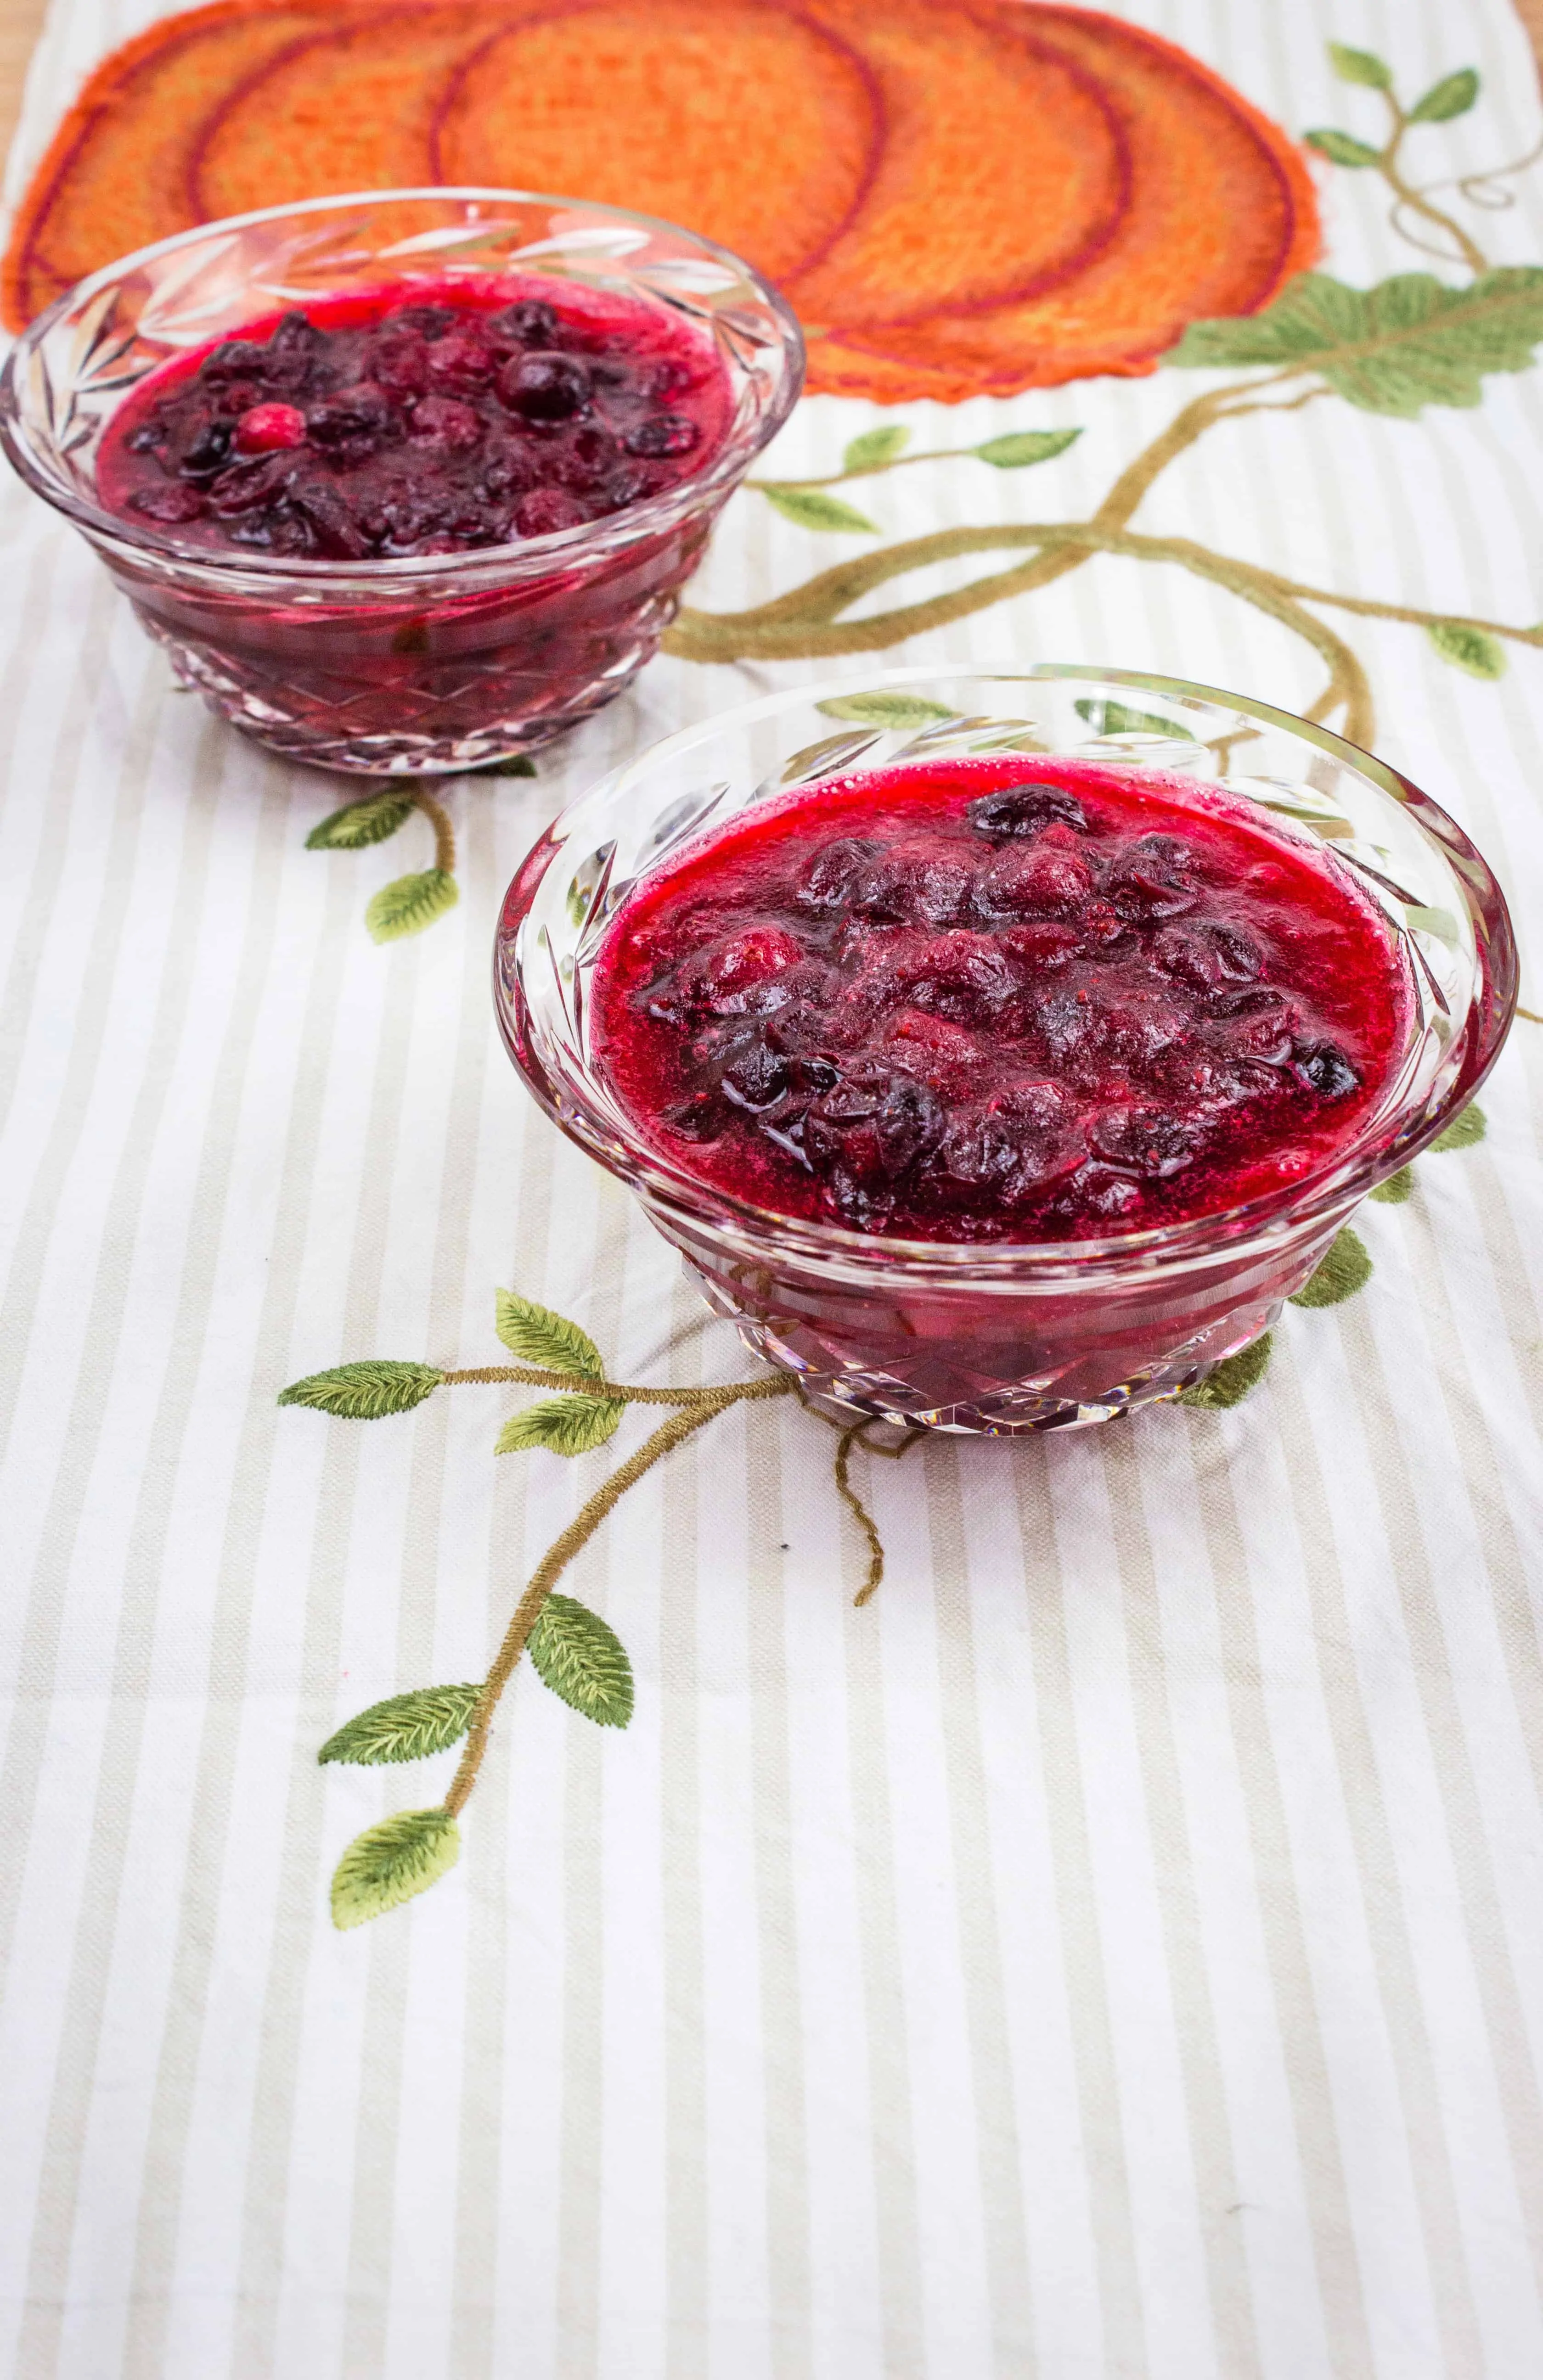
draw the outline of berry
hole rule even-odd
[[[498,375],[497,392],[507,407],[531,424],[560,423],[570,419],[584,410],[590,396],[590,375],[577,359],[561,353],[529,354],[504,366]]]
[[[995,840],[1036,836],[1053,822],[1061,822],[1084,832],[1088,823],[1082,805],[1073,794],[1059,786],[1028,783],[978,798],[967,805],[966,813],[972,829]]]
[[[306,418],[298,408],[284,403],[274,401],[259,403],[241,414],[236,424],[233,444],[237,453],[253,455],[297,448],[305,443],[307,432]]]
[[[516,537],[546,537],[621,513],[680,481],[711,446],[726,387],[708,353],[696,362],[662,351],[686,335],[674,320],[627,299],[568,319],[544,299],[522,299],[492,312],[480,303],[389,305],[373,317],[354,300],[334,323],[323,300],[316,321],[293,309],[270,333],[225,339],[191,367],[170,367],[133,395],[98,457],[98,489],[108,507],[140,517],[200,523],[199,541],[288,554],[354,559],[484,550]],[[259,476],[258,467],[276,456],[305,467],[309,495],[294,503],[286,474]],[[209,486],[207,504],[166,496],[168,484]],[[331,482],[334,502],[315,495],[322,480]],[[680,400],[662,414],[660,396]]]
[[[700,433],[697,424],[687,417],[670,412],[650,417],[627,432],[625,442],[628,452],[636,456],[652,458],[681,455],[690,453],[699,443]]]
[[[570,492],[555,487],[538,487],[521,498],[515,507],[514,522],[521,537],[541,537],[580,526],[589,516],[583,504]]]

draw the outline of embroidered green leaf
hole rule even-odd
[[[543,1682],[571,1707],[600,1725],[626,1727],[634,1709],[634,1682],[628,1657],[615,1633],[602,1619],[575,1599],[555,1593],[550,1595],[528,1643],[531,1659]]]
[[[1395,1204],[1405,1203],[1413,1194],[1415,1180],[1413,1166],[1405,1165],[1371,1190],[1369,1195],[1372,1200],[1381,1203]]]
[[[1205,1379],[1179,1392],[1177,1402],[1194,1408],[1210,1410],[1230,1408],[1246,1397],[1263,1376],[1269,1365],[1272,1351],[1272,1334],[1268,1331],[1233,1355],[1218,1363]]]
[[[942,704],[902,691],[876,690],[824,699],[815,706],[827,716],[882,729],[917,729],[958,715]]]
[[[1428,635],[1438,651],[1447,662],[1482,680],[1494,681],[1504,675],[1508,657],[1498,639],[1481,629],[1455,621],[1437,621],[1428,625]]]
[[[306,838],[306,848],[315,850],[354,850],[379,844],[395,833],[416,808],[412,791],[394,786],[371,797],[347,806],[326,817]]]
[[[1475,1146],[1487,1135],[1487,1120],[1483,1111],[1475,1103],[1469,1103],[1430,1145],[1430,1153],[1455,1153]]]
[[[822,491],[762,483],[761,492],[780,513],[799,525],[815,530],[879,534],[876,525],[854,507]]]
[[[478,1684],[464,1683],[426,1688],[394,1696],[367,1708],[338,1729],[320,1749],[318,1762],[379,1765],[411,1762],[449,1747],[465,1734],[481,1688]]]
[[[564,1317],[513,1292],[500,1289],[495,1297],[495,1328],[502,1342],[521,1361],[535,1367],[589,1379],[603,1379],[603,1362],[596,1344],[579,1327]]]
[[[1374,1265],[1360,1237],[1347,1226],[1339,1232],[1316,1270],[1290,1301],[1294,1305],[1312,1310],[1339,1304],[1358,1293],[1371,1277]]]
[[[1363,291],[1319,273],[1297,275],[1274,303],[1257,315],[1193,323],[1164,360],[1183,368],[1233,368],[1258,365],[1315,370],[1343,397],[1365,410],[1412,419],[1428,403],[1466,408],[1481,403],[1484,374],[1525,370],[1543,334],[1543,266],[1515,266],[1489,271],[1464,287],[1449,287],[1425,273],[1398,275]]]
[[[480,764],[475,772],[488,775],[524,778],[535,778],[538,773],[534,761],[527,755],[511,755],[484,764]]]
[[[968,451],[1000,469],[1021,468],[1051,459],[1065,451],[1082,434],[1081,428],[1059,431],[1009,432],[991,439]]]
[[[1330,41],[1327,45],[1328,54],[1336,75],[1345,82],[1370,88],[1391,89],[1393,79],[1391,68],[1376,54]]]
[[[375,893],[366,908],[365,922],[373,940],[382,943],[417,934],[456,905],[459,895],[455,877],[437,868],[393,880]]]
[[[494,1446],[495,1455],[541,1447],[569,1458],[592,1451],[614,1435],[626,1408],[624,1401],[578,1392],[566,1392],[537,1402],[512,1417],[504,1427]]]
[[[334,1925],[344,1931],[383,1913],[426,1889],[455,1864],[459,1853],[459,1833],[455,1818],[443,1807],[402,1812],[366,1830],[350,1843],[338,1864],[332,1881],[331,1904]]]
[[[1353,168],[1375,167],[1380,163],[1380,152],[1373,146],[1339,129],[1320,128],[1307,130],[1303,136],[1307,145],[1338,165]]]
[[[890,424],[861,433],[849,442],[844,453],[843,467],[847,473],[870,470],[888,462],[900,454],[909,443],[912,433],[908,424]]]
[[[369,1420],[410,1410],[428,1397],[445,1377],[441,1370],[419,1364],[379,1359],[366,1359],[308,1377],[286,1388],[276,1400],[281,1406],[303,1406],[340,1417]]]
[[[1171,739],[1177,737],[1188,740],[1188,732],[1175,722],[1160,715],[1131,708],[1114,701],[1099,698],[1077,698],[1073,706],[1076,712],[1100,736],[1112,736],[1130,734],[1158,734]]]
[[[1480,76],[1475,68],[1467,67],[1454,72],[1441,79],[1424,94],[1410,111],[1408,119],[1411,124],[1448,122],[1468,112],[1475,104],[1480,87]]]

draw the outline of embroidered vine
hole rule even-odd
[[[878,650],[1059,580],[1098,555],[1178,567],[1272,617],[1318,653],[1327,676],[1306,716],[1341,724],[1351,742],[1374,742],[1377,713],[1368,673],[1352,645],[1321,613],[1326,611],[1418,626],[1441,660],[1486,681],[1504,674],[1508,646],[1543,649],[1543,627],[1345,593],[1209,547],[1190,537],[1138,531],[1132,523],[1163,473],[1217,427],[1258,413],[1293,413],[1330,395],[1372,414],[1415,419],[1428,406],[1469,407],[1481,403],[1486,375],[1527,370],[1543,337],[1543,267],[1494,267],[1454,213],[1434,203],[1434,191],[1450,187],[1475,207],[1509,203],[1501,185],[1543,152],[1454,183],[1414,185],[1406,176],[1406,143],[1412,131],[1452,122],[1474,107],[1481,87],[1475,68],[1456,69],[1407,106],[1398,96],[1391,68],[1374,54],[1331,42],[1329,58],[1340,79],[1379,94],[1388,124],[1380,147],[1341,130],[1318,129],[1305,136],[1322,156],[1349,170],[1376,170],[1392,193],[1394,231],[1422,248],[1430,245],[1411,223],[1442,234],[1436,254],[1474,276],[1454,287],[1426,273],[1401,273],[1364,291],[1318,271],[1300,274],[1261,313],[1193,322],[1165,359],[1170,368],[1247,372],[1190,400],[1116,479],[1087,519],[954,528],[882,546],[822,571],[784,595],[735,613],[683,610],[663,643],[676,657],[708,662],[808,659]],[[874,521],[831,491],[910,465],[972,459],[1002,470],[1037,467],[1067,451],[1079,431],[1017,431],[964,450],[911,450],[909,427],[894,422],[859,435],[846,447],[841,472],[816,480],[751,481],[778,511],[809,529],[878,536]],[[942,593],[853,619],[854,607],[882,587],[919,570],[994,552],[1025,558]]]
[[[428,822],[433,835],[433,864],[428,869],[404,875],[383,885],[368,902],[364,922],[373,940],[382,944],[419,933],[456,905],[460,894],[455,873],[456,851],[454,825],[444,803],[424,783],[399,778],[383,789],[331,813],[306,836],[306,849],[354,853],[389,840],[417,813]],[[475,774],[535,776],[534,763],[522,757],[512,757]]]
[[[853,1453],[897,1461],[929,1434],[869,1419],[836,1420],[807,1402],[793,1376],[776,1371],[723,1387],[679,1389],[614,1382],[592,1339],[572,1321],[511,1291],[497,1292],[494,1327],[516,1363],[455,1369],[416,1362],[366,1358],[301,1379],[284,1390],[277,1402],[358,1422],[406,1414],[444,1388],[510,1385],[553,1391],[516,1411],[498,1432],[495,1455],[542,1448],[570,1459],[595,1451],[614,1437],[629,1405],[667,1409],[669,1415],[590,1497],[543,1555],[521,1594],[489,1670],[481,1681],[426,1686],[388,1697],[344,1722],[320,1749],[320,1762],[371,1766],[413,1762],[461,1745],[459,1759],[441,1803],[397,1813],[366,1830],[346,1848],[333,1877],[331,1902],[334,1924],[346,1930],[416,1896],[447,1871],[459,1856],[459,1816],[479,1779],[496,1710],[524,1654],[541,1683],[593,1724],[625,1728],[634,1712],[634,1681],[626,1652],[608,1623],[577,1598],[557,1592],[558,1583],[626,1494],[674,1449],[735,1405],[796,1395],[812,1417],[839,1433],[832,1468],[837,1493],[864,1536],[869,1563],[855,1603],[865,1606],[882,1581],[886,1558],[877,1522],[850,1479]],[[1371,1276],[1372,1261],[1358,1234],[1346,1226],[1292,1304],[1312,1311],[1355,1295]],[[1273,1337],[1267,1333],[1180,1394],[1177,1402],[1209,1411],[1234,1406],[1264,1378]],[[1432,1146],[1436,1152],[1470,1148],[1485,1134],[1483,1113],[1472,1105]],[[1405,1168],[1371,1194],[1384,1203],[1403,1203],[1413,1193],[1413,1168]]]

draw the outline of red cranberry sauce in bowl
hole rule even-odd
[[[184,683],[261,742],[303,762],[369,774],[456,771],[539,747],[619,694],[657,649],[721,508],[795,403],[803,377],[803,341],[787,306],[741,259],[679,227],[589,201],[446,188],[306,200],[180,233],[88,277],[28,326],[0,371],[0,441],[21,477],[87,537]]]
[[[554,303],[548,282],[491,276],[392,285],[318,301],[258,320],[146,377],[109,426],[97,462],[97,489],[103,507],[126,520],[171,527],[186,543],[252,555],[353,562],[467,552],[581,527],[662,492],[712,459],[732,415],[732,394],[714,346],[678,317],[624,296],[569,290]]]
[[[1322,1171],[1363,1127],[1394,1073],[1406,1040],[1408,990],[1403,962],[1382,912],[1320,845],[1292,835],[1219,791],[1143,769],[1023,759],[905,764],[763,805],[641,882],[615,917],[597,960],[590,1005],[595,1062],[642,1133],[672,1162],[739,1199],[775,1213],[912,1241],[1056,1243],[1148,1230],[1231,1209]]]

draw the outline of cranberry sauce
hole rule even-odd
[[[481,278],[435,285],[417,280],[267,318],[149,376],[109,425],[98,461],[98,493],[107,510],[205,545],[299,559],[358,561],[466,552],[571,528],[631,506],[699,468],[723,441],[731,404],[727,380],[712,348],[679,320],[638,301],[538,281]]]
[[[593,985],[594,1052],[617,1093],[656,1146],[694,1174],[764,1208],[879,1233],[949,1241],[1066,1239],[1147,1228],[1223,1208],[1318,1170],[1350,1135],[1386,1084],[1403,1041],[1407,993],[1391,934],[1347,872],[1210,790],[1111,765],[1024,760],[928,763],[824,785],[753,814],[642,885],[609,929]]]

